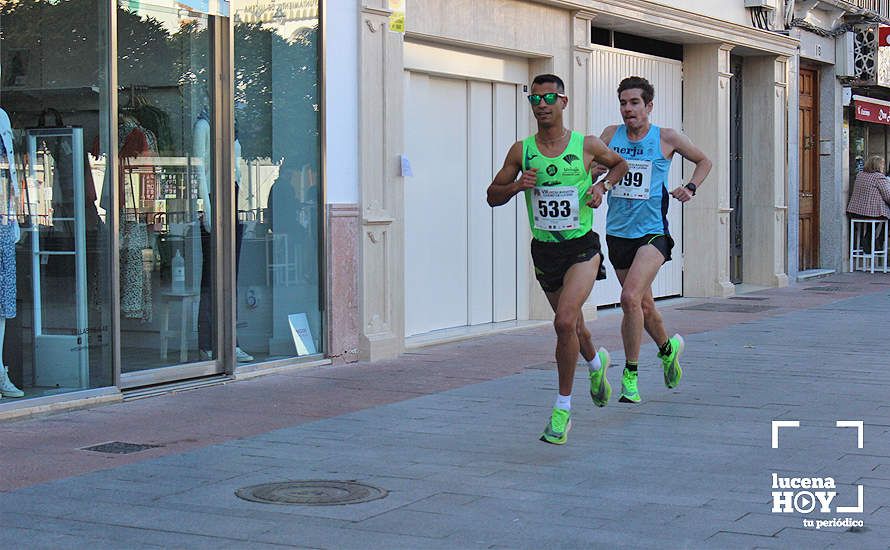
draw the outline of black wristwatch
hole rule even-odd
[[[694,197],[696,194],[697,187],[695,183],[690,182],[685,185],[685,188],[689,190],[692,194]]]

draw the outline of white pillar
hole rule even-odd
[[[389,10],[387,0],[366,0],[360,14],[359,134],[361,226],[360,267],[361,332],[359,341],[361,358],[371,361],[395,357],[402,352],[404,344],[404,231],[403,226],[404,192],[399,159],[403,146],[403,34],[389,31]]]
[[[785,194],[786,167],[787,58],[772,56],[745,57],[743,68],[742,112],[743,116],[743,167],[742,171],[743,277],[746,283],[775,287],[787,286],[788,278],[785,272],[785,234],[787,209]]]
[[[712,170],[696,197],[684,205],[684,295],[701,297],[728,296],[734,294],[734,286],[729,279],[729,176],[730,172],[729,151],[729,81],[732,75],[729,71],[729,53],[733,46],[722,44],[695,44],[684,47],[684,132],[705,152],[713,164]],[[684,178],[688,180],[695,166],[685,161]]]

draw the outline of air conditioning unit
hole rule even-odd
[[[760,8],[764,9],[775,10],[775,0],[745,0],[744,3],[745,8]]]

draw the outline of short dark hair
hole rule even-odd
[[[641,96],[645,104],[647,104],[653,101],[655,94],[654,88],[647,79],[637,76],[633,76],[623,79],[620,83],[617,92],[619,96],[624,91],[630,89],[637,89],[641,90]]]
[[[542,74],[535,77],[532,82],[532,85],[539,84],[552,83],[556,84],[558,93],[565,93],[565,86],[563,80],[559,77],[555,75],[551,74]]]

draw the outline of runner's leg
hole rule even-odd
[[[623,315],[621,330],[626,360],[630,363],[638,362],[643,329],[645,324],[643,304],[644,298],[647,294],[651,295],[651,285],[660,268],[664,261],[664,257],[656,247],[651,245],[646,245],[638,249],[631,267],[627,270],[620,270],[619,279],[622,285],[621,304]],[[654,299],[652,305],[654,307]]]
[[[558,292],[547,293],[547,297],[555,313],[554,326],[557,335],[556,356],[559,375],[559,394],[566,396],[571,395],[574,377],[575,368],[581,348],[578,331],[578,323],[582,319],[581,310],[591,291],[599,268],[600,254],[587,261],[575,264],[566,272],[562,288]],[[592,341],[588,338],[590,344],[591,360],[595,352]]]

